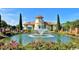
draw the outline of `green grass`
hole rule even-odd
[[[0,42],[1,42],[5,43],[10,41],[11,40],[8,36],[7,38],[4,38],[0,40]]]

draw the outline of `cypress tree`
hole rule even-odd
[[[59,14],[57,14],[57,31],[61,30],[61,28],[60,19]]]
[[[23,29],[22,24],[22,15],[20,13],[20,16],[19,25],[21,31]]]

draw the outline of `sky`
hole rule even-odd
[[[17,25],[19,22],[19,16],[21,12],[22,16],[22,19],[23,23],[33,21],[35,21],[35,17],[38,16],[43,16],[44,17],[43,20],[45,21],[52,22],[56,22],[57,20],[57,14],[59,14],[61,23],[64,23],[68,21],[73,21],[77,19],[79,19],[79,8],[0,8],[0,13],[2,17],[2,20],[6,21],[8,24],[13,25]]]

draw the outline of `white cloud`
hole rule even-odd
[[[19,19],[17,14],[8,13],[4,14],[2,12],[2,20],[6,21],[8,24],[13,25],[17,25],[18,23],[18,19]]]
[[[7,10],[3,8],[0,8],[0,12],[1,10],[0,14],[2,15],[2,20],[6,21],[8,24],[13,25],[17,25],[19,22],[19,13],[13,13],[9,12],[11,13],[7,12],[9,13],[5,12]],[[28,19],[26,17],[22,15],[22,18],[23,22],[22,20],[23,24],[28,21],[25,21]],[[3,13],[3,11],[4,11],[4,12]]]
[[[13,25],[17,25],[19,22],[19,15],[18,14],[14,14],[8,13],[3,15],[3,20],[5,20],[8,24]],[[25,20],[28,19],[24,16],[22,16],[22,20],[23,24],[28,21]]]

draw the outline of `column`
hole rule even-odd
[[[34,25],[32,25],[33,31],[34,29]]]
[[[53,31],[53,25],[49,25],[51,26],[51,31]]]

